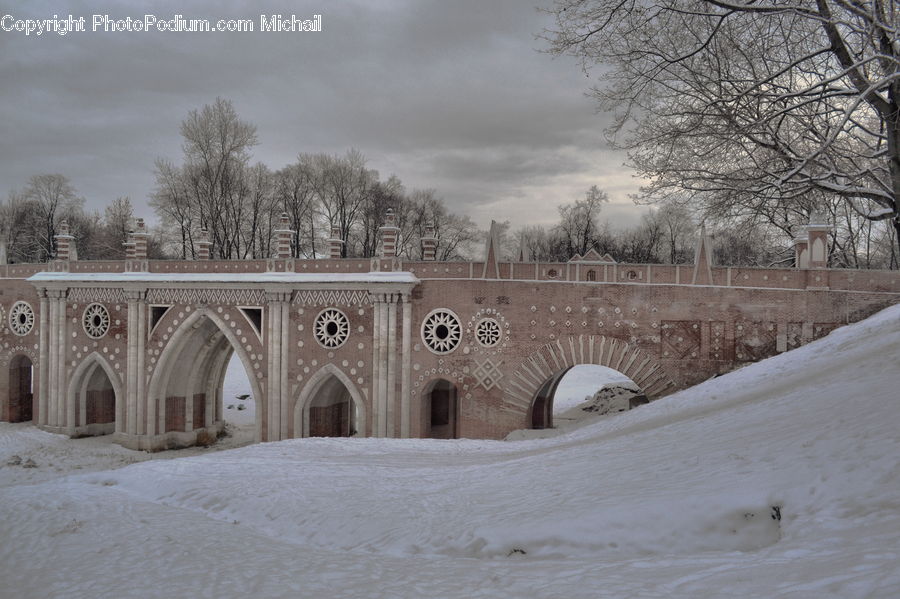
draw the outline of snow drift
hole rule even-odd
[[[900,339],[900,305],[860,323],[837,330],[822,340],[555,438],[513,442],[306,438],[170,460],[155,460],[112,470],[60,477],[37,484],[9,484],[13,465],[0,469],[0,595],[13,589],[13,596],[164,596],[174,594],[296,596],[493,596],[891,597],[900,584]],[[0,435],[0,464],[14,452],[20,430]]]

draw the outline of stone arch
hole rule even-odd
[[[216,390],[221,393],[221,381],[232,352],[238,355],[248,377],[256,406],[255,441],[265,440],[265,400],[260,382],[253,374],[254,370],[249,355],[235,334],[216,313],[205,307],[200,307],[188,315],[172,334],[158,360],[147,387],[147,433],[152,435],[166,433],[165,423],[160,425],[159,419],[173,376],[181,378],[180,385],[185,389],[203,388],[208,390],[204,411],[205,423],[218,423],[221,417],[218,398],[210,398],[208,394]],[[179,360],[189,345],[203,340],[191,362]],[[185,426],[195,430],[194,421],[188,423],[185,417]],[[184,401],[189,401],[186,395]]]
[[[438,376],[425,384],[421,397],[422,405],[422,436],[427,438],[450,439],[459,438],[459,417],[460,399],[456,384],[450,380]]]
[[[96,350],[83,359],[70,376],[65,403],[66,416],[64,421],[61,417],[58,422],[67,422],[67,430],[74,436],[86,436],[110,434],[122,425],[120,417],[122,411],[125,394],[121,379],[107,360]],[[112,409],[105,405],[108,398],[102,397],[104,389],[98,386],[104,381],[108,382],[112,392]],[[101,397],[93,397],[93,393],[100,393]]]
[[[333,379],[341,383],[346,390],[353,403],[355,425],[358,435],[366,436],[368,428],[365,399],[349,377],[334,364],[328,363],[313,374],[301,390],[294,403],[293,437],[310,437],[310,408],[321,390]]]
[[[619,339],[598,335],[579,335],[561,338],[541,346],[522,361],[505,382],[504,402],[511,408],[530,418],[533,401],[549,381],[554,388],[564,372],[574,366],[584,364],[605,366],[628,376],[643,390],[649,400],[653,400],[675,390],[676,386],[666,369],[655,357],[631,344]]]

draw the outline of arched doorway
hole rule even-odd
[[[309,437],[347,437],[356,434],[355,412],[352,399],[349,391],[337,377],[331,375],[321,386],[309,405]]]
[[[602,415],[624,411],[649,402],[642,389],[629,377],[611,368],[599,365],[578,365],[563,369],[552,376],[539,388],[533,399],[530,411],[530,428],[537,429],[552,428],[556,426],[555,419],[560,418],[566,421],[576,421],[589,414]]]
[[[362,436],[367,435],[366,409],[363,397],[351,381],[339,368],[332,364],[327,364],[314,374],[300,392],[294,405],[294,422],[290,432],[293,437],[337,437]]]
[[[225,322],[208,310],[201,309],[194,312],[181,323],[161,356],[148,388],[148,416],[147,429],[149,434],[166,434],[166,447],[178,447],[195,444],[213,443],[224,428],[224,386],[230,360],[236,354],[244,371],[244,379],[252,387],[245,400],[256,402],[253,440],[261,440],[264,410],[257,408],[262,399],[257,382],[248,373],[253,371],[250,360]]]
[[[70,433],[74,436],[95,436],[115,433],[116,423],[116,402],[121,397],[117,378],[107,362],[96,352],[85,359],[73,374],[69,389],[70,398],[66,419]]]
[[[10,422],[24,422],[32,420],[33,416],[33,366],[31,361],[26,355],[19,355],[10,360],[9,371],[9,399],[8,418]]]
[[[90,375],[86,377],[86,384],[83,391],[83,424],[88,426],[93,425],[114,425],[111,427],[98,427],[102,429],[111,428],[103,434],[113,433],[115,420],[115,393],[112,383],[103,368],[95,364]]]
[[[428,385],[423,396],[424,438],[451,439],[458,438],[458,413],[459,409],[457,389],[453,383],[444,379],[437,379]]]

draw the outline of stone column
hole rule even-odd
[[[373,312],[372,337],[372,354],[371,371],[372,375],[371,386],[371,407],[370,413],[371,425],[371,436],[376,437],[381,436],[380,429],[381,375],[381,358],[382,354],[381,341],[382,304],[379,294],[370,293],[369,297]]]
[[[276,441],[286,436],[287,412],[289,405],[289,387],[287,383],[287,368],[289,321],[288,322],[290,293],[282,291],[266,291],[268,319],[266,334],[267,360],[267,424],[265,432],[267,441]]]
[[[382,293],[370,293],[374,316],[373,326],[372,395],[372,436],[381,437],[399,437],[396,423],[397,397],[397,360],[398,356],[397,339],[397,306],[402,301],[399,293]],[[401,405],[401,428],[402,430],[403,409]]]
[[[384,294],[379,294],[379,306],[381,315],[379,319],[378,339],[379,353],[378,371],[379,371],[378,383],[379,391],[379,399],[376,411],[378,426],[377,437],[383,437],[387,435],[387,412],[386,407],[388,399],[388,373],[386,364],[389,350],[388,345],[388,308]]]
[[[53,295],[56,290],[47,290],[48,300],[48,311],[47,336],[48,358],[46,366],[47,370],[47,415],[45,421],[46,425],[51,427],[57,426],[58,418],[57,404],[59,395],[58,390],[58,376],[57,361],[58,357],[55,345],[58,337],[56,331],[57,323],[58,303]]]
[[[287,439],[289,435],[290,412],[292,395],[289,379],[290,337],[290,316],[291,292],[286,292],[280,306],[282,326],[280,330],[281,337],[280,370],[280,385],[281,407],[280,432],[279,439]]]
[[[47,426],[61,428],[65,427],[67,414],[66,405],[67,401],[66,392],[66,359],[65,349],[67,340],[66,301],[67,289],[48,289],[47,294],[49,301],[49,321],[47,341],[48,349],[48,379],[49,385]]]
[[[386,427],[385,432],[386,437],[397,437],[395,416],[397,400],[396,378],[397,356],[397,305],[399,298],[398,294],[387,294],[386,302],[388,327],[387,336],[387,392],[385,398]]]
[[[46,289],[39,289],[40,304],[39,361],[38,369],[39,391],[38,413],[36,422],[40,425],[48,425],[48,401],[50,393],[49,384],[50,362],[50,338],[49,323],[50,319],[48,294]]]
[[[117,398],[116,405],[116,432],[131,435],[140,434],[139,426],[144,415],[145,391],[144,386],[145,377],[144,373],[146,316],[146,290],[129,290],[124,291],[127,304],[127,356],[126,389],[124,398]]]
[[[69,342],[68,325],[66,314],[66,308],[67,290],[59,290],[57,294],[57,343],[56,347],[57,355],[58,398],[59,416],[59,427],[69,426],[74,428],[74,423],[67,423],[66,418],[67,413],[66,406],[69,401],[67,385],[68,381],[67,372],[66,347]]]
[[[401,395],[401,413],[400,438],[409,438],[411,433],[410,429],[411,417],[411,405],[409,393],[411,366],[412,305],[407,294],[403,294],[401,298],[402,312],[402,338]]]

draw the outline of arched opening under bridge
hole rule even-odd
[[[551,428],[564,423],[572,423],[591,415],[602,415],[624,411],[648,402],[643,390],[629,377],[611,368],[599,365],[584,364],[562,369],[547,379],[534,396],[530,410],[530,428],[537,429]]]
[[[243,376],[233,371],[230,377],[244,383],[243,389],[250,388],[241,402],[244,406],[253,401],[253,433],[246,441],[258,441],[263,411],[258,406],[260,399],[259,387],[250,376],[249,357],[240,347],[234,335],[218,316],[206,310],[198,310],[185,319],[174,334],[162,355],[149,387],[149,401],[148,429],[155,434],[169,434],[168,446],[174,446],[212,443],[224,428],[226,404],[225,386],[229,376],[229,365],[235,356],[236,369],[243,370]],[[236,407],[238,399],[229,397],[227,403]]]

